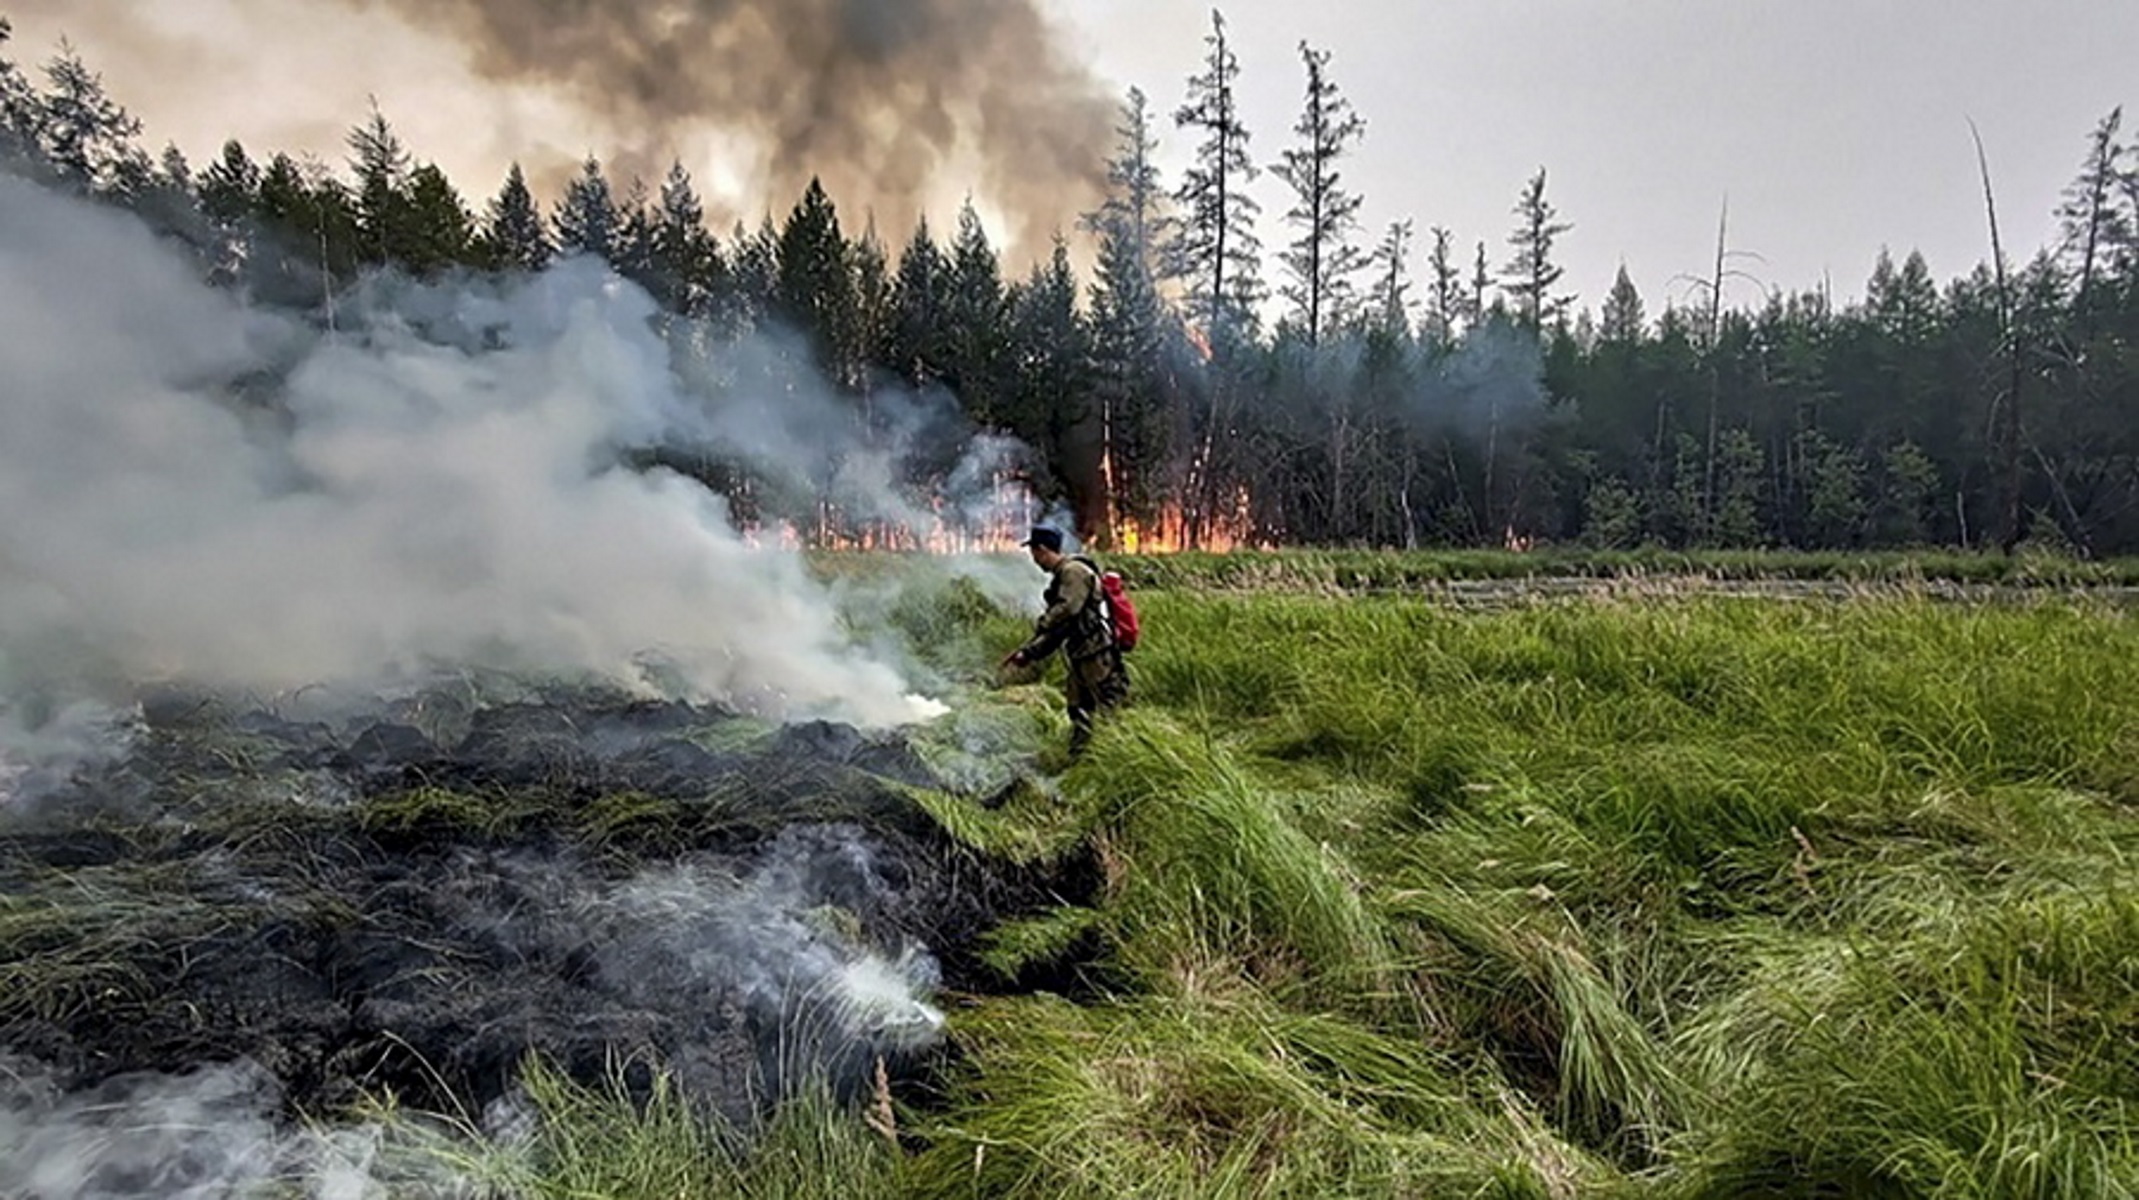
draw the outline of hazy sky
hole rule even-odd
[[[1560,243],[1568,288],[1594,307],[1623,261],[1655,313],[1710,264],[1720,203],[1729,195],[1732,246],[1762,255],[1739,265],[1772,287],[1859,293],[1880,247],[1921,248],[1941,281],[1987,257],[1987,238],[1968,118],[1982,127],[2010,249],[2030,253],[2053,236],[2052,211],[2098,118],[2134,96],[2139,1],[2110,0],[1232,0],[1224,6],[1241,60],[1243,105],[1259,164],[1287,145],[1304,86],[1297,48],[1302,39],[1333,52],[1332,75],[1370,125],[1347,178],[1365,196],[1363,242],[1397,218],[1417,221],[1421,275],[1427,228],[1444,224],[1468,254],[1480,239],[1502,260],[1516,192],[1539,166],[1549,169],[1548,197],[1575,227]],[[477,85],[457,49],[398,25],[377,6],[307,2],[304,21],[287,21],[288,0],[0,0],[17,21],[17,59],[41,59],[64,31],[147,124],[151,144],[173,139],[199,159],[230,133],[259,148],[308,148],[340,160],[340,137],[373,95],[420,155],[437,159],[477,199],[491,193],[508,157],[567,162],[597,145],[565,103],[531,88]],[[1111,87],[1142,85],[1162,118],[1162,162],[1176,178],[1187,148],[1169,121],[1199,60],[1210,8],[1187,0],[1041,0],[1060,20],[1065,41]],[[762,207],[729,167],[718,132],[699,131],[675,148],[713,194]],[[1266,248],[1283,241],[1281,184],[1267,174],[1258,181]],[[937,189],[946,208],[970,183],[949,177]],[[1732,299],[1751,304],[1758,292],[1740,284]]]
[[[1516,193],[1538,167],[1548,168],[1548,197],[1575,227],[1561,242],[1567,284],[1595,307],[1623,260],[1654,313],[1685,290],[1673,277],[1710,270],[1720,206],[1728,193],[1732,245],[1763,255],[1738,265],[1775,288],[1809,288],[1828,276],[1839,293],[1859,294],[1881,245],[1920,248],[1941,281],[1990,257],[1969,117],[1983,131],[2009,254],[2047,242],[2059,192],[2078,169],[2088,132],[2114,106],[2139,99],[2139,0],[1254,0],[1222,5],[1239,49],[1246,115],[1259,161],[1270,161],[1287,143],[1305,88],[1296,45],[1303,39],[1332,53],[1331,73],[1369,125],[1349,177],[1364,195],[1363,220],[1376,233],[1395,218],[1448,227],[1467,249],[1483,237],[1502,259]],[[1182,0],[1055,0],[1106,75],[1140,84],[1171,114],[1209,23],[1209,6]],[[1264,177],[1265,246],[1278,239],[1283,185]],[[1740,284],[1731,298],[1751,304],[1758,291]]]

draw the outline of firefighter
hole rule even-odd
[[[1044,596],[1045,610],[1036,621],[1034,637],[1006,658],[1005,666],[1024,667],[1042,663],[1059,648],[1067,659],[1065,686],[1067,710],[1071,726],[1070,750],[1072,757],[1080,756],[1089,740],[1095,713],[1128,700],[1129,680],[1096,568],[1089,560],[1064,553],[1064,534],[1049,526],[1035,526],[1022,546],[1028,548],[1033,562],[1050,576]]]

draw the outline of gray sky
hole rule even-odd
[[[1349,177],[1364,196],[1363,221],[1375,233],[1395,218],[1448,227],[1467,250],[1483,237],[1496,261],[1503,257],[1517,191],[1540,165],[1549,169],[1548,197],[1575,227],[1561,242],[1567,284],[1594,308],[1623,260],[1654,316],[1667,296],[1686,296],[1674,276],[1708,272],[1722,199],[1729,194],[1732,245],[1764,256],[1738,265],[1776,288],[1807,289],[1829,276],[1838,294],[1859,295],[1881,245],[1921,249],[1941,282],[1990,257],[1980,184],[1967,119],[1978,122],[1989,155],[2008,253],[2031,252],[2052,237],[2058,193],[2078,169],[2088,132],[2114,106],[2139,99],[2139,2],[2125,0],[1587,0],[1232,0],[1222,6],[1238,46],[1247,119],[1258,161],[1267,163],[1286,145],[1305,88],[1296,45],[1302,39],[1332,52],[1331,74],[1369,124]],[[1209,23],[1209,6],[1184,0],[1054,0],[1108,76],[1141,84],[1171,116]],[[1266,248],[1285,236],[1273,220],[1286,207],[1281,183],[1260,179]],[[1738,284],[1731,300],[1752,304],[1758,291]]]
[[[1500,261],[1517,191],[1540,165],[1550,170],[1548,197],[1575,227],[1560,243],[1567,287],[1593,308],[1623,260],[1654,313],[1687,290],[1675,277],[1708,269],[1720,203],[1729,194],[1732,245],[1763,257],[1740,265],[1773,287],[1859,293],[1880,246],[1921,249],[1942,282],[1988,256],[1969,117],[1983,129],[2009,248],[2029,253],[2052,237],[2051,209],[2078,166],[2090,128],[2111,108],[2132,99],[2139,4],[2128,0],[1412,0],[1232,0],[1224,6],[1241,61],[1244,110],[1258,163],[1269,163],[1287,144],[1303,90],[1298,41],[1332,51],[1332,74],[1370,126],[1347,177],[1364,196],[1362,241],[1371,242],[1393,218],[1417,221],[1420,275],[1428,226],[1447,225],[1467,254],[1480,239]],[[567,104],[532,88],[477,84],[457,49],[396,24],[376,6],[309,3],[304,21],[266,20],[267,0],[0,0],[17,18],[17,59],[41,59],[64,31],[147,124],[152,145],[172,138],[199,159],[230,133],[256,148],[311,149],[339,161],[341,135],[374,96],[420,155],[437,159],[476,200],[491,193],[508,157],[563,163],[600,144]],[[1071,48],[1111,87],[1141,84],[1162,118],[1162,163],[1175,179],[1188,149],[1169,121],[1200,58],[1210,8],[1187,0],[1046,0]],[[716,129],[681,134],[676,149],[713,195],[759,208]],[[1283,242],[1281,184],[1266,174],[1258,183],[1266,248]],[[953,175],[936,188],[944,218],[968,185]],[[1731,299],[1753,304],[1758,292],[1741,284]]]

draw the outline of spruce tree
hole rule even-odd
[[[504,269],[537,272],[547,267],[553,256],[554,248],[520,164],[514,161],[497,196],[488,207],[485,235],[493,262]]]
[[[0,55],[0,155],[32,154],[36,148],[36,123],[39,116],[36,90],[10,58]],[[5,16],[0,16],[0,50],[12,39],[12,26]]]
[[[134,143],[142,124],[106,93],[100,76],[90,70],[69,43],[62,41],[60,52],[45,66],[47,89],[32,99],[28,122],[37,154],[65,184],[81,191],[122,198],[151,177],[148,156]]]
[[[1006,327],[1007,306],[998,257],[970,200],[962,206],[947,268],[944,317],[949,363],[945,382],[960,399],[968,414],[982,425],[999,425],[1005,396],[1007,344]]]
[[[1091,347],[1094,403],[1101,431],[1103,471],[1114,519],[1145,524],[1155,515],[1162,500],[1164,471],[1173,451],[1163,365],[1166,341],[1163,312],[1142,247],[1130,227],[1116,226],[1102,232],[1096,278],[1091,288]]]
[[[1041,453],[1042,458],[1062,471],[1079,503],[1080,518],[1092,514],[1090,505],[1097,497],[1101,435],[1090,408],[1088,328],[1078,306],[1078,286],[1065,243],[1058,235],[1047,263],[1037,264],[1009,302],[1005,369],[1007,393],[1002,425]],[[1088,530],[1094,527],[1082,519],[1079,525]]]
[[[1453,258],[1453,235],[1447,228],[1436,226],[1430,230],[1433,242],[1429,255],[1430,288],[1427,305],[1426,327],[1422,334],[1426,341],[1445,346],[1453,343],[1459,331],[1474,314],[1471,310],[1460,266]]]
[[[622,218],[610,185],[597,158],[590,156],[583,163],[580,173],[568,183],[553,220],[557,250],[560,255],[592,254],[611,261],[616,257],[622,235]]]
[[[1116,127],[1116,148],[1106,167],[1106,193],[1099,209],[1082,217],[1082,226],[1102,238],[1117,234],[1143,263],[1146,276],[1155,284],[1168,276],[1163,256],[1177,235],[1177,223],[1171,215],[1154,158],[1157,148],[1156,135],[1151,131],[1147,97],[1140,89],[1131,87],[1120,110],[1120,122]]]
[[[1408,220],[1392,221],[1372,260],[1376,274],[1370,305],[1372,328],[1378,335],[1400,339],[1409,336],[1414,305],[1411,296],[1411,283],[1406,265],[1411,252],[1414,225]]]
[[[378,264],[406,258],[413,242],[407,188],[412,158],[375,104],[368,119],[348,133],[346,142],[353,155],[350,165],[356,182],[355,209],[362,256],[367,263]]]
[[[1189,316],[1201,324],[1208,341],[1222,350],[1252,332],[1263,291],[1260,279],[1260,246],[1252,224],[1261,207],[1244,189],[1257,173],[1248,152],[1249,135],[1241,119],[1235,91],[1239,70],[1222,13],[1214,9],[1203,71],[1189,80],[1187,101],[1175,113],[1177,127],[1194,131],[1199,139],[1193,160],[1175,197],[1181,208],[1181,222],[1172,245],[1171,272],[1186,281]]]
[[[685,316],[702,317],[708,314],[721,266],[717,243],[705,228],[703,207],[687,171],[680,161],[674,161],[661,187],[651,237],[651,286],[655,296],[667,308]]]
[[[1644,328],[1643,301],[1622,263],[1605,300],[1599,324],[1599,335],[1605,342],[1618,345],[1632,345],[1641,342]]]
[[[1515,251],[1503,274],[1507,293],[1513,299],[1516,321],[1534,333],[1540,332],[1547,323],[1557,320],[1573,304],[1573,297],[1554,293],[1565,269],[1552,258],[1556,239],[1574,227],[1559,220],[1555,209],[1546,198],[1546,172],[1542,167],[1525,186],[1513,210],[1519,221],[1508,240]]]
[[[777,274],[774,311],[787,326],[806,339],[818,365],[839,383],[858,382],[858,365],[852,352],[853,294],[848,248],[833,204],[817,178],[812,178],[781,230],[776,250]]]
[[[463,200],[441,169],[427,162],[415,168],[409,175],[408,192],[403,211],[404,229],[399,233],[396,261],[417,276],[429,276],[473,262],[476,237],[474,220]]]
[[[1364,135],[1365,124],[1328,76],[1329,51],[1317,51],[1303,41],[1299,47],[1307,73],[1306,101],[1295,131],[1301,141],[1270,169],[1293,190],[1295,201],[1285,218],[1300,234],[1280,257],[1292,281],[1280,290],[1291,305],[1290,318],[1303,332],[1309,346],[1320,344],[1326,331],[1346,323],[1355,291],[1352,277],[1364,264],[1352,240],[1361,198],[1343,186],[1340,161]]]
[[[261,184],[261,171],[238,140],[226,141],[218,158],[199,174],[197,188],[200,205],[209,218],[226,229],[238,227],[254,213]]]
[[[892,314],[887,332],[886,360],[894,372],[910,384],[920,385],[941,377],[948,367],[948,355],[943,344],[947,269],[925,218],[919,221],[898,262],[892,288]]]

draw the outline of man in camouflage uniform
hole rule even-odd
[[[1095,712],[1123,703],[1128,698],[1129,680],[1120,650],[1115,643],[1098,574],[1089,563],[1064,554],[1062,532],[1039,525],[1024,542],[1034,563],[1051,576],[1043,599],[1047,610],[1036,620],[1034,637],[1004,660],[1007,665],[1023,667],[1043,662],[1059,647],[1066,653],[1066,705],[1072,728],[1070,748],[1073,757],[1082,753],[1089,739]]]

